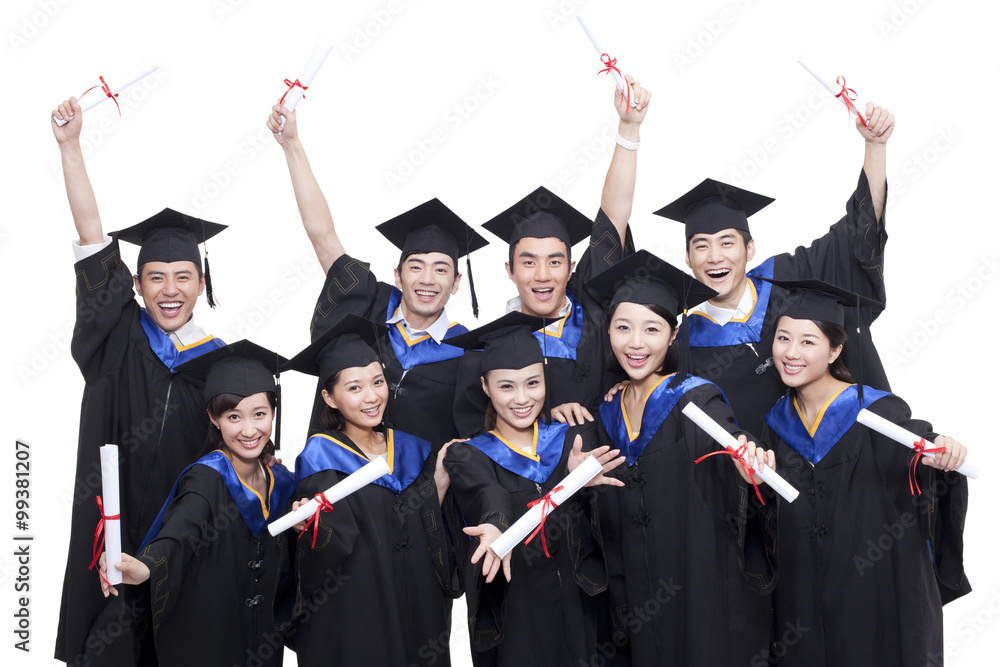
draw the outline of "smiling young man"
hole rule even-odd
[[[589,295],[582,285],[635,250],[628,227],[634,194],[640,126],[646,116],[651,93],[628,76],[637,104],[633,109],[622,103],[618,91],[613,101],[620,119],[615,148],[602,191],[601,207],[594,221],[542,186],[482,225],[509,245],[506,273],[517,289],[518,295],[507,302],[507,310],[558,320],[535,334],[547,358],[548,398],[555,419],[575,425],[593,419],[591,413],[610,384],[617,379],[604,364],[606,345],[603,307]],[[487,402],[479,387],[478,353],[471,352],[462,363],[454,415],[462,438],[481,431]],[[589,236],[590,244],[576,263],[571,248]]]
[[[759,434],[763,416],[786,391],[772,360],[771,349],[777,312],[785,293],[779,288],[774,289],[765,279],[789,280],[818,278],[884,304],[885,294],[883,271],[886,236],[884,216],[886,193],[886,144],[894,129],[894,115],[870,103],[866,106],[867,128],[858,120],[855,125],[865,142],[864,164],[856,189],[847,204],[845,216],[807,248],[772,256],[748,272],[747,266],[757,252],[746,219],[774,200],[709,179],[655,213],[684,223],[687,243],[686,262],[697,279],[716,290],[720,295],[695,308],[690,319],[691,372],[718,384],[727,397],[742,428]],[[869,328],[882,309],[861,307],[861,321],[850,321],[847,363],[854,376],[879,389],[888,390],[888,380],[872,344]]]
[[[94,531],[101,516],[97,498],[101,491],[100,446],[111,443],[119,446],[119,478],[122,513],[122,549],[135,553],[181,471],[200,456],[209,424],[200,387],[173,372],[178,364],[225,345],[205,332],[192,319],[193,310],[206,285],[198,244],[226,228],[166,209],[139,224],[106,237],[104,233],[95,196],[84,163],[80,140],[83,113],[74,97],[60,105],[52,116],[70,121],[62,127],[51,123],[60,150],[67,195],[79,240],[74,243],[77,302],[77,320],[70,349],[86,382],[81,413],[69,553],[65,575],[55,657],[70,664],[113,665],[146,664],[149,635],[141,635],[144,602],[136,590],[108,600],[99,594],[97,574],[87,567],[93,557]],[[133,276],[121,259],[119,241],[140,244],[137,273]],[[144,309],[134,300],[133,289],[143,300]]]
[[[380,356],[389,385],[390,400],[385,413],[386,425],[424,438],[438,447],[457,436],[452,413],[457,368],[462,350],[442,342],[446,336],[467,332],[465,327],[449,320],[445,308],[451,296],[458,293],[462,278],[458,264],[459,258],[487,245],[487,241],[437,199],[430,200],[376,227],[401,252],[392,285],[377,280],[366,263],[348,254],[341,243],[326,200],[314,176],[297,132],[296,114],[276,105],[267,124],[284,152],[303,225],[327,277],[312,317],[311,335],[314,342],[349,312],[388,326],[388,343],[380,343]],[[317,427],[323,405],[317,398],[312,426]],[[469,277],[475,314],[479,310]]]

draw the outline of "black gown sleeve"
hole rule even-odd
[[[916,497],[911,496],[908,483],[908,471],[913,455],[912,450],[876,432],[870,431],[872,452],[879,475],[887,488],[899,490],[895,503],[900,514],[918,509],[918,521],[922,536],[929,544],[943,605],[970,592],[971,587],[964,570],[964,528],[968,505],[968,479],[958,472],[944,472],[922,464],[917,465],[917,480],[922,494]],[[930,449],[937,435],[928,422],[912,418],[908,405],[897,396],[891,395],[875,401],[868,409],[926,440]]]
[[[584,283],[619,262],[627,256],[634,253],[635,249],[630,227],[626,228],[624,247],[617,229],[601,208],[596,216],[590,239],[590,244],[578,261],[574,275],[578,289]]]
[[[71,346],[72,355],[81,370],[85,380],[89,381],[121,366],[128,348],[128,340],[134,319],[138,314],[139,307],[134,298],[132,274],[121,259],[118,241],[114,239],[109,246],[75,264],[76,298],[76,319]]]
[[[218,537],[218,530],[213,527],[214,505],[204,490],[211,484],[210,475],[218,475],[214,471],[198,469],[204,466],[195,466],[179,482],[177,494],[164,516],[163,526],[155,539],[137,556],[150,570],[149,582],[153,628],[155,632],[161,624],[169,620],[179,596],[185,586],[185,572],[192,561]]]
[[[400,496],[397,501],[418,512],[424,532],[429,557],[433,565],[436,577],[444,593],[451,598],[459,598],[463,591],[456,551],[459,544],[459,532],[464,537],[460,530],[453,496],[446,492],[443,502],[439,503],[437,487],[433,478],[437,460],[434,451],[428,458],[421,474]]]
[[[327,274],[325,282],[317,300],[310,327],[311,340],[314,341],[346,315],[350,313],[369,319],[378,320],[378,308],[380,304],[380,292],[390,289],[378,281],[370,270],[369,265],[345,253],[334,262]]]
[[[507,530],[514,521],[514,513],[510,493],[503,488],[496,475],[494,461],[473,446],[463,442],[456,442],[449,447],[444,462],[451,479],[451,488],[468,524],[473,526],[488,522],[498,528],[501,532]]]
[[[768,485],[762,482],[758,485],[765,504],[761,504],[752,486],[746,483],[736,469],[731,455],[719,454],[694,465],[695,480],[705,504],[734,536],[738,564],[745,580],[754,591],[763,594],[770,592],[777,583],[777,543],[778,499]],[[693,402],[735,437],[745,435],[750,442],[761,443],[759,438],[737,426],[732,410],[723,400],[721,394],[713,387],[698,387],[686,393],[676,411],[689,402]],[[719,444],[691,420],[684,417],[685,442],[690,444],[695,458],[717,451],[724,451]]]

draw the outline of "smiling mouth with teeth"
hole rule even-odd
[[[711,269],[706,272],[710,277],[715,278],[719,278],[724,277],[730,273],[730,269]]]

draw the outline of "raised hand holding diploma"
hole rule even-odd
[[[301,100],[331,51],[334,45],[323,37],[319,37],[316,42],[310,55],[302,69],[298,78],[294,80],[285,79],[284,83],[288,88],[278,102],[279,106],[285,106],[289,111],[293,111]],[[284,124],[283,116],[280,125]]]
[[[915,469],[917,460],[924,454],[924,463],[943,470],[954,470],[972,479],[979,478],[980,469],[966,458],[966,448],[952,438],[940,436],[936,439],[934,444],[943,446],[929,448],[927,442],[921,437],[886,419],[864,408],[858,414],[857,421],[888,438],[908,447],[915,452],[911,465],[911,493],[920,494],[919,487],[915,485]]]
[[[97,496],[96,500],[101,516],[95,531],[94,556],[89,569],[93,569],[102,555],[100,546],[103,546],[109,561],[117,564],[121,559],[120,503],[119,482],[118,446],[109,444],[101,447],[100,452],[102,476],[102,496]],[[115,568],[106,574],[100,572],[103,581],[109,585],[122,583],[121,572]]]
[[[858,98],[856,92],[852,89],[846,87],[846,79],[842,76],[836,77],[836,86],[833,82],[833,79],[821,74],[815,69],[808,64],[801,58],[796,61],[830,92],[844,103],[850,113],[851,112],[857,115],[859,121],[866,127],[868,127],[868,121],[852,102]]]
[[[81,101],[81,114],[108,99],[112,99],[118,107],[117,97],[119,93],[158,69],[158,66],[145,64],[138,66],[121,75],[106,82],[103,76],[99,76],[100,84],[87,89],[80,97]],[[73,116],[65,117],[54,115],[53,120],[57,125],[62,126],[69,122]]]
[[[390,473],[386,460],[381,457],[377,457],[370,462],[318,496],[322,496],[322,499],[313,498],[295,510],[277,519],[268,525],[268,530],[271,535],[275,536],[297,524],[308,519],[327,507],[339,501],[382,476]]]
[[[745,447],[741,446],[738,440],[707,414],[697,406],[689,402],[682,410],[683,414],[693,421],[703,430],[732,455],[740,458],[744,464],[787,501],[792,502],[798,497],[799,492],[770,467],[759,465],[756,460],[749,460]]]
[[[600,73],[609,73],[615,82],[616,86],[622,91],[622,99],[626,102],[628,107],[635,108],[637,103],[636,97],[631,87],[621,73],[617,66],[617,60],[613,58],[603,49],[592,28],[581,15],[576,15],[578,21],[590,40],[601,59],[604,68]]]

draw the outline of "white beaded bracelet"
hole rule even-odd
[[[632,142],[623,138],[620,134],[616,133],[615,139],[617,144],[627,150],[633,151],[638,150],[641,144],[641,141]]]

